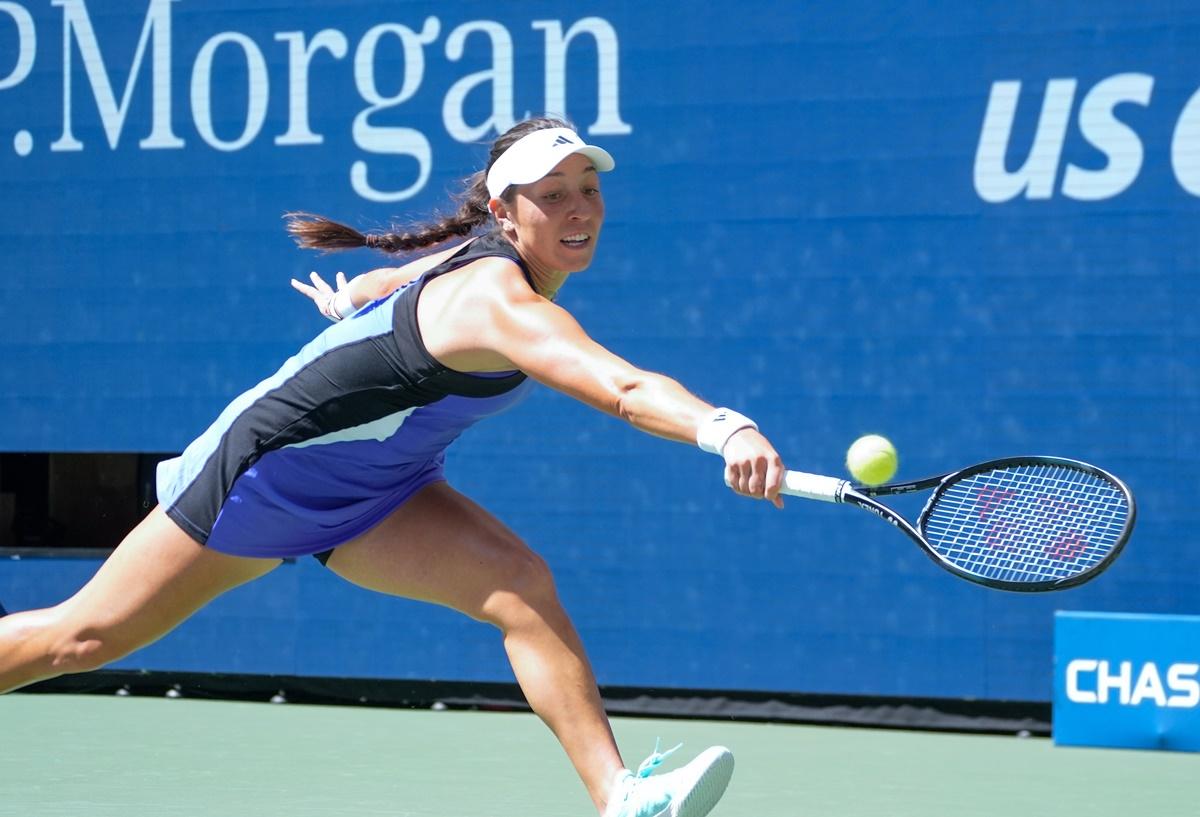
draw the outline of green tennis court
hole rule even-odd
[[[594,814],[590,804],[552,736],[532,714],[398,710],[161,699],[17,694],[0,698],[0,731],[5,761],[0,770],[0,813],[6,817],[159,817],[388,815],[392,817],[522,817]],[[664,745],[685,744],[663,769],[715,742],[732,747],[739,763],[729,790],[713,817],[819,815],[862,817],[1118,816],[1191,817],[1196,814],[1200,772],[1194,755],[1058,748],[1045,739],[765,724],[617,718],[613,723],[628,763],[637,764],[661,735]]]

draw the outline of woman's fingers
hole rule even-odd
[[[758,499],[766,499],[777,507],[784,507],[780,492],[784,471],[782,460],[766,438],[754,429],[744,429],[729,439],[723,452],[726,460],[725,478],[730,487],[738,494]]]

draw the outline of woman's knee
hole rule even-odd
[[[58,674],[84,673],[99,669],[129,654],[132,650],[118,646],[113,642],[98,636],[93,638],[82,637],[65,639],[57,642],[51,652],[51,668]]]
[[[139,645],[130,643],[112,628],[99,624],[85,625],[66,619],[47,624],[43,637],[47,645],[46,652],[50,667],[56,674],[69,674],[86,672],[99,669],[133,652]]]
[[[505,629],[517,626],[532,617],[539,619],[560,608],[554,577],[548,563],[520,540],[506,544],[497,560],[496,573],[492,587],[485,600],[481,611],[483,620]]]

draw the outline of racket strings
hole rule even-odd
[[[1059,464],[1034,464],[1003,467],[973,474],[945,486],[922,517],[922,530],[935,552],[960,569],[985,579],[1021,583],[1058,581],[1087,572],[1103,562],[1120,542],[1130,511],[1125,493],[1110,481],[1090,472]]]

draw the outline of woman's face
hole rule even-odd
[[[517,187],[515,196],[507,206],[507,219],[512,227],[505,227],[523,258],[533,266],[548,272],[575,272],[585,269],[591,262],[605,214],[603,198],[599,188],[599,175],[588,158],[580,154],[573,154],[562,161],[548,174],[537,182]]]

